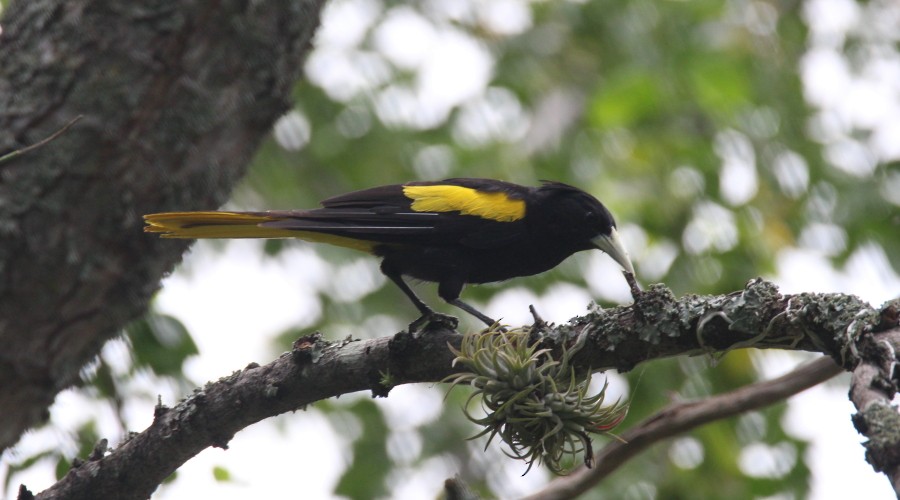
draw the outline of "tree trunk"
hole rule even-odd
[[[113,0],[18,0],[4,11],[0,41],[0,156],[42,141],[80,115],[81,119],[54,140],[0,163],[0,346],[0,451],[15,443],[25,430],[44,421],[56,394],[77,381],[80,369],[129,321],[142,313],[164,274],[178,261],[186,246],[143,234],[141,214],[170,210],[214,209],[224,202],[274,120],[289,108],[291,90],[301,74],[302,61],[319,20],[321,0],[254,2],[248,0],[124,2]]]

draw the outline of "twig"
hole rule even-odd
[[[634,275],[626,271],[623,271],[627,284],[628,283],[632,296],[635,301],[639,301],[638,300],[642,293],[642,291]]]
[[[546,322],[540,315],[537,311],[534,305],[529,305],[529,310],[532,315],[534,320],[533,327],[537,329],[542,329],[548,326]]]
[[[785,375],[774,379],[749,385],[724,394],[698,401],[680,403],[672,405],[620,435],[622,442],[614,441],[607,445],[595,457],[593,469],[580,467],[570,475],[556,479],[542,490],[526,498],[535,500],[568,499],[583,493],[616,470],[628,460],[655,443],[711,422],[770,405],[838,375],[842,370],[831,358],[822,357],[804,365]]]
[[[54,140],[64,133],[79,120],[83,118],[83,115],[78,115],[54,133],[38,142],[20,149],[15,150],[0,157],[0,163],[7,161],[41,147]]]

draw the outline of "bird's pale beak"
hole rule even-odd
[[[615,227],[612,227],[609,235],[600,235],[590,240],[596,247],[609,255],[627,271],[634,275],[634,269],[627,251],[624,246],[622,241]]]

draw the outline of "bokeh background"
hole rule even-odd
[[[730,293],[758,275],[773,279],[786,292],[844,292],[857,294],[875,306],[900,294],[900,4],[893,0],[754,0],[630,1],[424,0],[420,1],[330,0],[295,94],[295,108],[279,120],[226,209],[311,208],[327,196],[380,184],[451,177],[490,177],[533,185],[546,178],[574,184],[596,195],[613,211],[643,283],[664,282],[678,295]],[[275,240],[198,243],[164,285],[149,315],[132,326],[83,372],[84,386],[58,395],[50,424],[28,434],[0,466],[6,494],[13,495],[20,482],[41,491],[102,436],[116,441],[149,425],[157,397],[170,406],[199,385],[255,362],[267,363],[299,336],[318,329],[331,339],[389,336],[418,314],[379,273],[377,260],[348,250]],[[353,394],[252,426],[234,438],[228,451],[209,449],[183,467],[154,497],[163,499],[207,495],[219,498],[273,497],[434,498],[446,478],[459,475],[481,494],[510,498],[538,491],[552,476],[503,456],[500,445],[464,439],[478,432],[459,411],[466,391],[421,385],[397,387],[386,400]],[[846,397],[847,380],[840,378],[781,405],[710,425],[651,449],[598,486],[585,498],[892,498],[888,482],[865,463]],[[740,350],[718,359],[694,358],[654,361],[625,374],[608,373],[612,393],[632,402],[627,427],[674,400],[699,398],[784,373],[811,356],[797,353]],[[528,304],[534,304],[547,321],[565,322],[595,302],[607,308],[631,300],[615,262],[597,251],[575,256],[545,275],[468,289],[463,296],[491,316],[513,324],[529,322]],[[428,303],[439,305],[433,286],[417,288]],[[463,328],[480,327],[463,317]]]

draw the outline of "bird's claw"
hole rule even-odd
[[[453,316],[431,311],[433,312],[424,314],[419,318],[409,324],[409,332],[424,331],[443,327],[448,329],[455,330],[458,325],[458,319]]]

